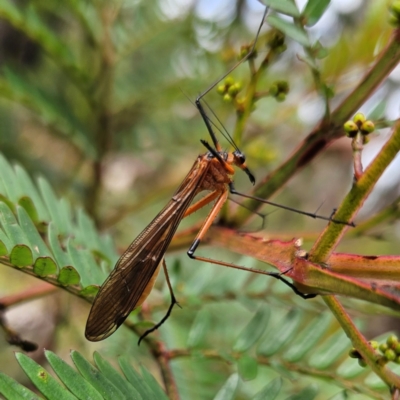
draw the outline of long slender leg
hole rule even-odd
[[[312,293],[306,294],[302,292],[292,283],[285,278],[283,276],[284,273],[276,273],[272,272],[267,275],[277,279],[285,284],[292,289],[293,292],[297,295],[304,299],[309,299],[317,297],[317,294]]]
[[[185,213],[183,217],[184,218],[188,216],[202,208],[206,205],[220,196],[220,192],[215,190],[204,197],[188,208]]]
[[[308,299],[315,298],[318,294],[309,293],[311,294],[306,294],[302,292],[292,283],[285,278],[284,278],[282,273],[274,272],[270,272],[258,269],[245,267],[234,264],[212,259],[210,258],[199,256],[195,256],[194,252],[189,256],[193,259],[200,261],[208,262],[214,264],[222,266],[241,270],[250,272],[269,276],[279,280],[291,288],[294,293],[304,299]]]
[[[329,217],[323,216],[317,214],[304,211],[300,210],[294,208],[269,201],[262,198],[245,194],[237,191],[234,187],[232,183],[229,186],[230,193],[233,194],[238,195],[242,197],[252,199],[260,202],[266,204],[283,209],[288,210],[293,212],[311,217],[311,218],[324,220],[339,224],[347,225],[348,226],[355,227],[354,222],[341,221],[333,218],[335,211],[333,211]]]
[[[158,329],[169,317],[175,304],[179,306],[179,303],[178,303],[174,294],[168,273],[166,263],[164,258],[163,257],[162,263],[164,271],[165,276],[170,293],[171,299],[171,303],[164,317],[155,325],[151,328],[145,331],[140,337],[138,341],[138,345],[140,345],[141,341],[148,335]]]
[[[207,195],[191,206],[187,209],[184,215],[184,218],[190,215],[196,211],[200,209],[209,203],[218,198],[217,203],[221,203],[216,210],[215,206],[214,206],[209,216],[205,222],[198,236],[200,235],[203,236],[215,218],[223,204],[225,203],[227,196],[227,192],[222,192],[215,190]],[[140,345],[141,341],[148,335],[159,328],[169,317],[175,304],[179,306],[179,305],[173,292],[173,289],[169,277],[164,257],[162,261],[165,276],[170,293],[171,298],[171,302],[169,307],[164,317],[155,325],[150,329],[145,331],[139,338],[138,345]],[[207,224],[207,220],[210,220],[209,224]],[[211,217],[212,212],[213,216]]]
[[[296,295],[298,295],[304,299],[314,298],[317,294],[305,294],[298,290],[295,285],[282,276],[282,273],[269,272],[262,270],[251,268],[242,267],[235,264],[216,260],[210,258],[199,256],[195,256],[195,252],[201,241],[215,219],[228,197],[228,191],[219,191],[215,190],[188,208],[183,216],[186,217],[205,206],[207,204],[216,199],[217,200],[210,212],[194,241],[187,253],[190,258],[201,261],[208,262],[213,264],[265,275],[270,276],[281,281],[291,288]],[[143,335],[139,338],[138,345],[148,335],[158,329],[169,317],[175,304],[179,305],[173,292],[169,277],[165,261],[163,258],[162,262],[165,275],[171,298],[171,303],[164,317],[155,325],[150,329],[145,331]]]
[[[208,216],[204,222],[201,228],[194,241],[189,249],[187,253],[190,258],[195,258],[194,253],[200,242],[212,224],[222,207],[225,203],[229,192],[225,189],[224,191],[217,192],[219,196],[216,201]]]
[[[283,277],[281,273],[267,272],[267,271],[239,266],[235,264],[216,260],[201,256],[197,256],[194,254],[205,234],[210,227],[226,200],[228,195],[228,191],[222,191],[217,200],[199,232],[187,253],[190,258],[201,261],[207,262],[218,265],[265,275],[270,276],[281,281],[291,288],[296,295],[298,295],[304,299],[314,298],[317,294],[305,294],[298,290],[295,285]]]

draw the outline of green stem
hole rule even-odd
[[[257,93],[256,95],[257,84],[260,78],[269,64],[271,60],[275,53],[272,49],[266,56],[260,65],[258,69],[254,73],[253,68],[250,68],[251,72],[250,82],[247,88],[247,91],[245,96],[245,100],[239,111],[238,109],[238,116],[233,134],[234,141],[238,146],[240,148],[243,131],[253,109],[254,103],[258,98]],[[249,62],[253,62],[250,59]]]
[[[354,185],[335,214],[335,219],[343,221],[353,221],[357,213],[372,190],[380,177],[400,150],[400,121],[398,121],[394,128],[393,134],[359,179]],[[327,261],[332,252],[339,242],[348,227],[344,225],[331,223],[325,229],[315,243],[309,254],[309,261],[317,263],[323,263]]]
[[[387,76],[397,65],[400,59],[400,35],[399,30],[395,30],[390,42],[380,55],[375,64],[361,80],[358,85],[353,91],[336,109],[330,117],[329,121],[325,120],[311,132],[292,155],[280,166],[274,171],[267,175],[255,189],[255,196],[261,197],[266,199],[270,197],[288,181],[291,177],[312,160],[329,144],[343,135],[343,125],[345,121],[349,119],[370,96],[375,90],[384,80]],[[232,223],[236,226],[241,226],[253,215],[253,211],[258,209],[261,205],[260,202],[253,200],[248,200],[243,203],[245,207],[241,207],[232,218]]]
[[[334,296],[323,296],[323,299],[333,313],[354,346],[361,355],[364,360],[379,377],[390,387],[400,387],[400,377],[388,369],[384,361],[383,357],[378,355],[368,342],[361,334],[353,322],[340,303],[336,299]]]
[[[273,365],[277,368],[280,368],[298,373],[304,376],[318,378],[327,381],[335,382],[335,384],[348,390],[366,395],[376,399],[383,399],[387,397],[369,388],[365,385],[361,385],[353,379],[344,379],[332,372],[319,370],[315,368],[311,368],[307,365],[297,362],[293,363],[280,359],[276,357],[274,358],[258,355],[256,358],[258,365],[269,366]],[[199,353],[204,359],[215,360],[221,362],[226,363],[227,359],[218,351],[210,349],[204,349]],[[193,350],[189,349],[174,349],[170,351],[170,359],[179,359],[193,357]],[[238,360],[244,355],[238,352],[234,352],[229,355],[234,359]]]
[[[400,121],[395,126],[392,136],[350,191],[346,197],[336,215],[337,219],[351,220],[356,214],[382,174],[400,150]],[[322,296],[325,302],[332,312],[352,342],[353,346],[358,350],[364,360],[379,377],[390,387],[400,388],[400,377],[395,374],[388,369],[383,358],[376,353],[355,326],[353,322],[341,305],[334,296]],[[313,247],[309,254],[309,260],[313,262],[326,262],[343,235],[346,228],[344,225],[330,224],[324,231]]]

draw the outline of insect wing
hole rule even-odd
[[[115,267],[100,289],[94,301],[87,321],[85,335],[88,340],[97,341],[105,339],[118,329],[130,313],[137,305],[158,267],[186,210],[197,193],[197,189],[206,175],[209,164],[198,159],[171,200],[166,206],[131,244],[118,261]]]

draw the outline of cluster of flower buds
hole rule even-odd
[[[276,81],[270,86],[269,91],[269,95],[275,98],[278,102],[283,102],[286,98],[286,96],[289,91],[289,86],[287,81],[279,80],[280,81]]]
[[[267,33],[266,38],[266,46],[270,48],[275,54],[281,54],[287,49],[287,45],[285,43],[285,35],[279,30],[274,29]],[[237,58],[240,60],[247,56],[250,51],[252,50],[253,46],[252,44],[242,46]],[[250,58],[257,58],[257,51],[255,48]]]
[[[217,88],[217,92],[221,95],[223,96],[224,101],[229,102],[233,100],[241,90],[242,86],[239,82],[235,82],[233,78],[229,77],[227,77],[224,82],[224,83],[218,86]]]
[[[267,46],[271,48],[276,54],[279,54],[283,52],[287,49],[287,47],[285,43],[285,36],[281,31],[274,29],[268,33],[267,40]]]
[[[374,350],[378,350],[383,356],[384,361],[387,363],[391,361],[397,364],[400,364],[400,344],[399,340],[396,335],[392,334],[386,340],[386,341],[380,344],[376,341],[371,341],[369,342],[371,346]],[[360,366],[364,367],[367,365],[359,352],[353,347],[349,352],[349,357],[357,359]]]
[[[238,98],[237,96],[242,89],[242,85],[240,82],[236,82],[232,77],[227,77],[224,82],[217,87],[217,92],[222,96],[225,102],[234,102],[238,112],[242,112],[246,101],[246,98]],[[266,44],[270,49],[270,50],[261,65],[267,66],[270,62],[273,55],[279,54],[286,50],[285,35],[278,30],[272,29],[266,36]],[[274,81],[268,90],[261,93],[256,93],[251,105],[251,109],[255,109],[255,101],[262,97],[269,96],[273,97],[280,102],[284,101],[289,90],[289,86],[286,80]],[[238,55],[238,59],[242,60],[252,52],[248,59],[252,59],[256,57],[257,53],[252,43],[241,47],[241,49]]]
[[[374,131],[375,127],[374,123],[366,118],[363,113],[357,113],[352,120],[345,121],[344,128],[345,132],[348,137],[353,138],[360,132],[363,136],[367,136],[369,134]]]
[[[383,343],[379,345],[379,350],[383,355],[388,362],[391,361],[400,364],[400,344],[399,340],[396,335],[392,334],[387,338],[386,342]]]

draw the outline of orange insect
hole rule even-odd
[[[282,274],[250,269],[232,264],[194,255],[197,248],[227,199],[229,192],[258,200],[262,202],[316,218],[342,223],[329,217],[320,216],[273,203],[260,198],[241,194],[234,189],[233,183],[234,167],[238,167],[248,175],[250,181],[254,184],[255,178],[246,166],[245,157],[229,136],[228,139],[235,149],[232,153],[223,151],[212,128],[211,122],[201,103],[201,98],[220,82],[219,80],[197,98],[195,103],[204,121],[213,143],[213,147],[206,140],[200,140],[208,151],[197,158],[191,169],[169,202],[131,244],[118,261],[115,267],[100,289],[93,303],[87,322],[85,334],[87,339],[93,341],[103,340],[115,332],[133,310],[142,304],[151,291],[162,263],[171,295],[171,304],[164,318],[151,329],[145,332],[140,339],[156,329],[168,318],[176,301],[172,289],[163,257],[176,231],[181,220],[213,201],[215,202],[208,216],[187,253],[191,258],[224,266],[261,273],[280,279]],[[225,75],[222,80],[235,68],[251,56],[267,11],[266,9],[251,51]],[[192,206],[191,203],[195,196],[202,191],[211,192]],[[306,298],[311,296],[304,295],[289,283],[285,281],[298,294]]]

